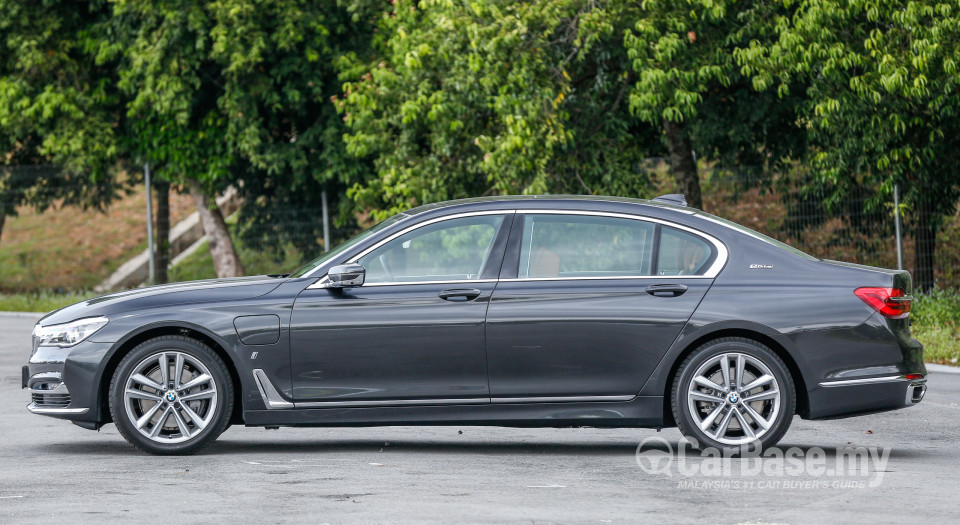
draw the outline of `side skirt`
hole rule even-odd
[[[365,407],[300,408],[281,410],[244,410],[244,421],[247,426],[374,426],[415,425],[431,426],[448,425],[478,425],[524,427],[635,427],[658,428],[664,425],[662,396],[637,396],[628,401],[500,403]]]

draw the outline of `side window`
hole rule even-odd
[[[666,276],[699,275],[704,274],[716,257],[715,250],[712,245],[700,237],[678,229],[664,226],[661,231],[659,253],[656,274]]]
[[[655,225],[646,221],[600,216],[531,214],[525,216],[518,277],[525,278],[650,276],[651,270]]]
[[[366,268],[366,282],[373,283],[443,281],[458,281],[478,279],[490,253],[495,237],[504,220],[504,215],[484,215],[446,220],[416,229],[392,240],[361,258],[358,262]]]

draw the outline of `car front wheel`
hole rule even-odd
[[[757,341],[741,338],[724,338],[708,342],[695,350],[683,362],[677,372],[672,390],[672,411],[679,428],[684,435],[695,439],[700,446],[731,450],[745,446],[765,448],[776,444],[787,431],[795,411],[795,392],[793,380],[784,362],[770,349]]]
[[[139,345],[123,358],[113,376],[110,387],[110,411],[118,431],[129,442],[141,450],[155,454],[190,454],[213,442],[228,426],[233,407],[233,387],[230,375],[222,359],[206,345],[187,337],[170,335],[154,338]]]

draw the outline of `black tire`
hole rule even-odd
[[[729,337],[707,342],[688,355],[678,368],[671,390],[671,404],[674,419],[683,435],[695,440],[700,448],[710,447],[733,452],[740,451],[743,446],[763,449],[779,442],[791,424],[796,405],[794,381],[787,367],[777,354],[761,343],[747,338]],[[741,393],[741,387],[748,387],[767,375],[773,376],[773,380]],[[698,377],[718,386],[724,386],[724,390],[714,390],[693,381]],[[722,374],[724,356],[734,361],[727,365],[728,375],[727,383],[723,383]],[[699,394],[724,401],[703,401]],[[762,399],[745,404],[742,400],[754,398]],[[738,367],[742,382],[737,386]],[[723,427],[724,418],[731,423]],[[707,431],[701,429],[701,424],[706,424]],[[761,425],[760,420],[767,424],[766,429]],[[773,396],[775,388],[780,397]],[[760,418],[753,418],[751,411]]]
[[[197,340],[177,335],[156,337],[140,344],[124,356],[113,375],[109,388],[110,412],[117,429],[128,442],[144,452],[161,455],[185,455],[194,453],[214,442],[229,425],[234,403],[234,389],[229,371],[221,358],[207,346]],[[128,385],[135,393],[148,396],[144,399],[128,395]],[[160,359],[168,363],[166,375],[161,371]],[[191,381],[198,382],[197,386],[189,387]],[[145,423],[139,428],[137,418]],[[156,436],[145,435],[156,430]],[[162,384],[161,378],[167,379],[167,384]],[[148,399],[152,394],[158,400]],[[162,391],[155,386],[165,386]],[[167,397],[172,390],[172,399]]]

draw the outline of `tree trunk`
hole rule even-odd
[[[163,284],[169,282],[168,272],[168,268],[170,261],[170,249],[169,232],[170,228],[169,205],[169,201],[170,183],[162,180],[155,180],[154,185],[157,194],[156,241],[157,256],[156,259],[156,280],[155,284]]]
[[[699,177],[691,143],[682,122],[673,122],[666,119],[663,124],[670,159],[671,169],[675,178],[678,192],[684,195],[689,206],[698,209],[702,209],[702,197]]]
[[[5,210],[0,209],[0,238],[2,238],[3,226],[4,228],[5,223],[6,215],[4,212]]]
[[[921,201],[917,208],[917,218],[915,240],[915,263],[913,277],[914,288],[920,292],[930,291],[935,285],[935,279],[934,272],[936,241],[937,228],[930,205]]]
[[[244,272],[241,261],[237,254],[222,214],[215,201],[209,198],[196,181],[188,179],[187,183],[192,197],[198,210],[203,228],[208,239],[211,254],[218,277],[230,277],[243,276]]]

